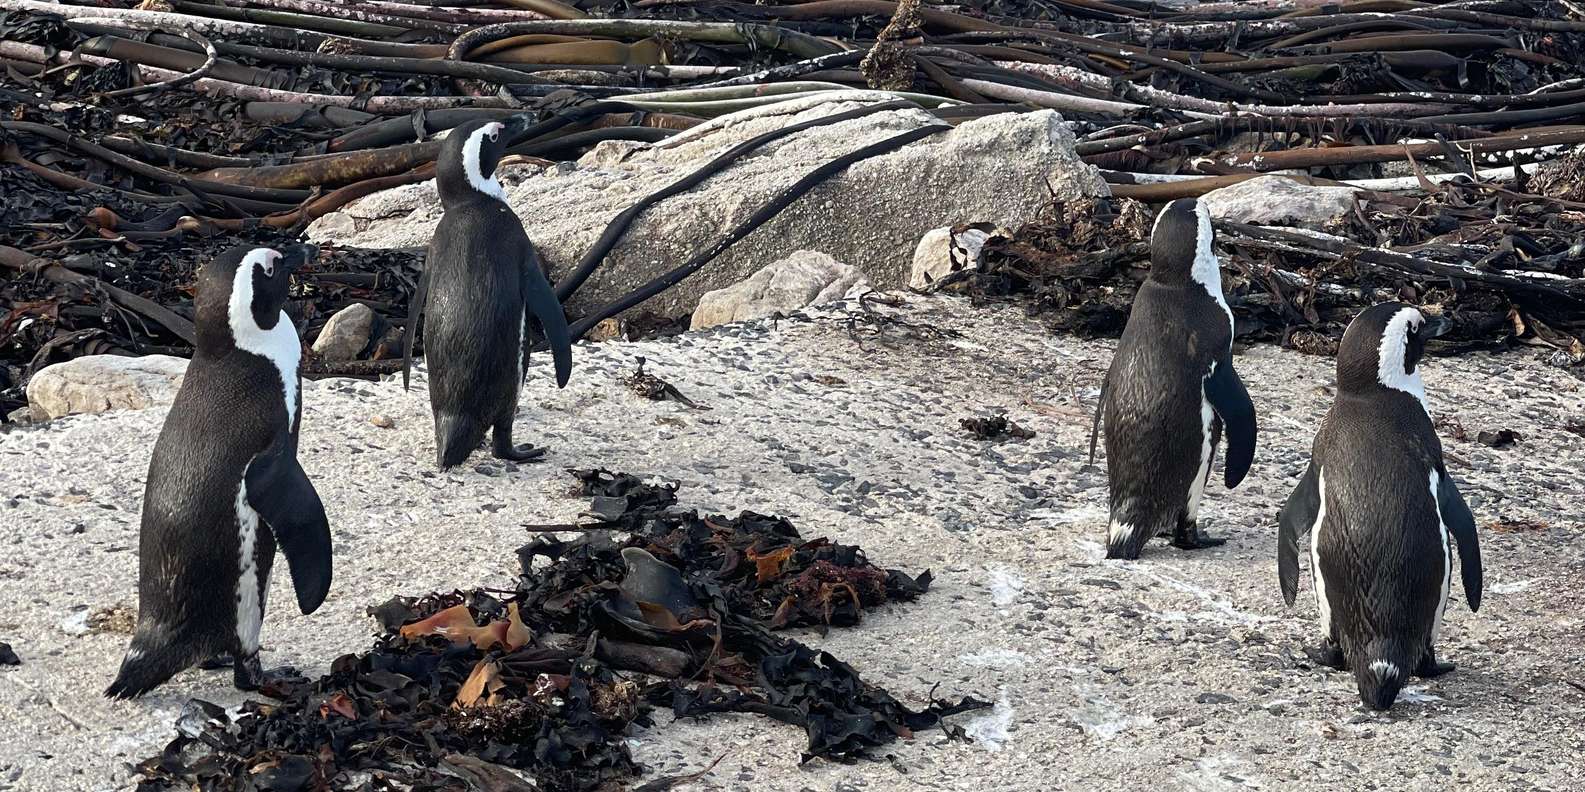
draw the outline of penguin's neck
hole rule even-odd
[[[1213,251],[1211,236],[1207,233],[1202,233],[1198,237],[1195,255],[1190,271],[1190,279],[1204,289],[1207,293],[1226,315],[1231,327],[1233,320],[1230,308],[1223,294],[1220,273],[1220,263]]]
[[[460,179],[456,179],[445,185],[439,191],[443,208],[452,208],[508,205],[504,191],[500,183],[493,175],[489,179],[479,180],[477,184],[471,177],[465,175]]]
[[[497,177],[493,166],[488,176],[482,172],[481,153],[484,129],[473,133],[464,144],[462,154],[462,171],[467,188],[478,194],[494,198],[505,203],[506,199],[503,187]]]
[[[293,325],[285,312],[281,311],[272,327],[265,329],[259,326],[252,311],[252,285],[250,268],[239,268],[228,308],[228,321],[232,342],[236,349],[262,357],[272,364],[280,378],[287,419],[287,432],[292,431],[296,421],[301,345]]]
[[[1415,398],[1429,417],[1430,411],[1423,381],[1417,369],[1412,373],[1405,373],[1401,365],[1389,366],[1384,363],[1378,372],[1377,381],[1379,385],[1387,389],[1407,394]]]

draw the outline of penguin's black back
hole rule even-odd
[[[430,381],[430,395],[441,453],[471,454],[492,424],[515,409],[520,377],[522,330],[524,322],[523,268],[535,260],[521,221],[503,201],[481,194],[446,209],[432,240],[425,266],[431,278],[426,307],[425,341]]]
[[[1313,444],[1312,459],[1320,467],[1325,511],[1317,542],[1334,632],[1351,668],[1364,669],[1377,660],[1395,664],[1398,684],[1412,672],[1428,648],[1439,605],[1447,561],[1436,503],[1428,478],[1441,459],[1441,445],[1428,414],[1413,395],[1382,387],[1361,392],[1340,392]]]
[[[1174,526],[1185,505],[1194,475],[1198,474],[1203,442],[1202,414],[1203,382],[1213,362],[1225,354],[1231,342],[1231,328],[1225,311],[1199,283],[1163,284],[1149,279],[1140,286],[1106,380],[1102,405],[1113,520],[1153,529],[1140,535],[1146,538]],[[1212,418],[1213,439],[1220,428],[1219,419]]]
[[[287,417],[279,374],[269,360],[234,348],[217,355],[199,351],[193,359],[154,448],[145,489],[140,537],[139,634],[149,631],[152,641],[134,641],[134,646],[167,646],[183,655],[180,668],[213,654],[234,649],[237,584],[240,575],[237,497],[246,467],[286,425]],[[275,540],[261,520],[255,546],[261,549],[261,575],[267,575]]]

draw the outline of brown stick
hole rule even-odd
[[[218,53],[213,43],[195,31],[187,31],[186,35],[204,48],[205,54],[203,61],[198,67],[187,73],[174,78],[159,82],[110,91],[103,95],[107,98],[120,98],[147,92],[161,92],[193,82],[209,74],[215,67],[218,60]]]
[[[1418,50],[1428,49],[1446,51],[1451,50],[1496,49],[1510,47],[1514,43],[1493,36],[1478,34],[1442,33],[1422,33],[1418,34],[1400,34],[1349,39],[1325,44],[1304,46],[1299,48],[1305,51],[1325,54],[1330,53],[1355,53],[1364,52]]]
[[[356,200],[383,190],[427,180],[435,177],[435,165],[430,161],[406,173],[369,179],[342,187],[309,202],[290,212],[280,213],[267,216],[262,219],[265,224],[277,228],[289,228],[311,222]]]
[[[6,246],[0,246],[0,265],[22,272],[37,274],[56,283],[75,285],[107,294],[113,301],[161,325],[190,344],[196,344],[196,330],[191,322],[154,302],[88,275],[80,274],[48,260],[35,257],[21,250]]]
[[[1223,175],[1145,184],[1121,183],[1108,183],[1112,197],[1135,199],[1147,203],[1160,203],[1183,198],[1198,198],[1214,190],[1233,185],[1254,178],[1259,178],[1268,174],[1247,173]],[[1349,186],[1338,182],[1319,178],[1286,174],[1281,175],[1306,186]]]
[[[348,152],[287,165],[255,167],[217,168],[199,174],[199,178],[216,183],[281,188],[305,188],[323,185],[346,184],[405,172],[436,158],[441,145],[439,141],[428,141],[371,150]]]
[[[378,7],[352,0],[344,0],[336,3],[320,2],[316,0],[242,0],[248,6],[277,9],[302,14],[348,20],[416,30],[428,30],[455,35],[468,29],[469,25],[434,20],[412,15],[399,16],[383,12]]]
[[[1217,164],[1260,171],[1281,170],[1322,166],[1362,164],[1403,160],[1409,157],[1442,157],[1445,151],[1440,142],[1431,143],[1346,146],[1327,148],[1302,148],[1279,151],[1235,153],[1216,158]],[[1552,131],[1531,133],[1527,132],[1513,133],[1472,140],[1453,141],[1453,145],[1470,154],[1479,154],[1585,143],[1585,126]]]

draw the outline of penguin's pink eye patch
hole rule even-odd
[[[499,132],[504,129],[504,125],[497,123],[493,123],[488,126],[488,137],[493,142],[497,142],[499,139]]]

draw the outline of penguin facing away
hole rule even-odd
[[[1170,534],[1174,547],[1193,549],[1222,545],[1225,539],[1207,537],[1198,527],[1199,504],[1211,471],[1211,461],[1225,426],[1228,437],[1224,476],[1226,487],[1236,487],[1248,472],[1254,456],[1257,430],[1254,406],[1232,363],[1233,316],[1222,294],[1219,262],[1212,249],[1213,231],[1208,210],[1193,199],[1179,199],[1162,208],[1151,230],[1151,271],[1134,298],[1130,316],[1105,379],[1091,437],[1091,462],[1097,435],[1104,421],[1110,506],[1107,558],[1136,559],[1151,536]]]
[[[276,546],[285,554],[301,612],[309,615],[324,601],[332,578],[331,539],[322,502],[296,459],[301,411],[298,335],[284,311],[290,273],[317,252],[310,245],[283,251],[243,246],[225,252],[200,270],[196,304],[197,348],[153,450],[145,488],[140,535],[139,613],[136,629],[117,676],[104,694],[114,699],[141,696],[191,665],[229,652],[238,689],[256,690],[267,678],[258,661],[259,637]]]
[[[516,461],[534,460],[545,452],[530,445],[517,446],[512,443],[513,423],[528,356],[530,322],[537,321],[553,352],[557,385],[564,388],[571,374],[571,344],[565,315],[520,220],[506,202],[504,192],[493,171],[510,142],[528,126],[526,116],[514,116],[506,121],[474,121],[454,129],[444,141],[437,164],[437,187],[445,213],[433,235],[418,288],[412,297],[404,344],[404,388],[420,310],[427,316],[424,333],[439,466],[444,469],[464,462],[491,430],[494,457]]]
[[[1444,466],[1441,446],[1431,419],[1418,366],[1427,340],[1445,332],[1449,322],[1400,303],[1383,303],[1360,313],[1346,330],[1337,357],[1337,397],[1314,440],[1310,464],[1279,515],[1278,575],[1285,602],[1294,604],[1301,546],[1308,557],[1323,637],[1319,648],[1306,651],[1316,662],[1353,673],[1362,703],[1377,711],[1391,707],[1408,676],[1433,677],[1452,671],[1454,665],[1436,661],[1434,649],[1450,590],[1453,552],[1456,547],[1465,594],[1472,612],[1480,608],[1482,567],[1474,518]]]

